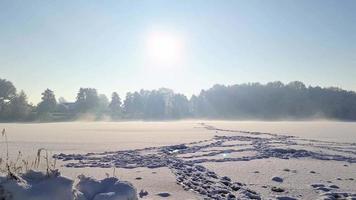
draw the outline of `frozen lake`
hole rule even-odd
[[[292,135],[305,138],[343,142],[356,142],[356,123],[340,122],[281,122],[237,121],[201,121],[155,122],[87,122],[41,123],[22,124],[16,123],[4,123],[0,124],[0,128],[5,128],[7,132],[10,144],[11,152],[16,152],[21,151],[24,153],[36,152],[38,148],[45,148],[53,152],[96,152],[114,150],[124,150],[156,146],[170,145],[191,142],[205,139],[209,139],[215,135],[214,131],[209,131],[198,127],[198,123],[204,122],[211,125],[226,129],[267,132],[288,135]]]
[[[251,188],[266,198],[277,195],[270,192],[270,187],[276,183],[270,183],[270,178],[275,175],[286,177],[284,186],[293,197],[316,198],[318,192],[311,189],[309,185],[315,182],[333,183],[338,180],[337,184],[343,191],[356,192],[351,188],[356,188],[355,178],[356,170],[356,164],[347,162],[348,157],[353,163],[356,153],[356,123],[319,121],[307,122],[270,122],[248,121],[210,121],[200,120],[198,121],[151,122],[83,122],[49,123],[32,123],[28,124],[6,123],[0,124],[0,128],[5,128],[8,136],[11,159],[15,159],[20,150],[24,158],[32,160],[39,148],[46,148],[51,154],[96,153],[101,156],[112,156],[107,151],[131,150],[140,149],[137,153],[144,155],[162,151],[158,147],[181,144],[191,144],[194,148],[199,147],[203,150],[189,149],[177,157],[184,161],[200,163],[222,176],[227,176],[234,180],[244,181]],[[185,190],[176,183],[175,176],[179,176],[179,169],[161,167],[153,169],[149,169],[144,166],[139,166],[132,169],[122,168],[115,169],[118,176],[131,182],[139,189],[145,189],[151,193],[168,191],[171,195],[168,199],[201,199],[201,195]],[[74,168],[60,167],[64,175],[74,177],[81,173],[104,178],[105,173],[112,174],[114,170],[100,167],[88,168],[85,159],[90,163],[90,157],[83,159],[84,167]],[[304,158],[295,158],[281,159],[272,152],[273,147],[287,149],[307,150],[314,153]],[[3,140],[0,147],[3,158],[5,154],[5,146]],[[277,135],[292,136],[297,136],[298,139],[281,138]],[[318,175],[313,177],[309,175],[309,170],[315,170]],[[284,170],[286,168],[299,172],[294,174]],[[255,132],[260,132],[257,138],[250,138]],[[141,150],[149,147],[156,147],[154,150]],[[330,155],[335,156],[329,161],[325,161]],[[260,159],[261,152],[267,159]],[[267,143],[256,147],[255,143]],[[213,142],[220,142],[225,145],[217,145]],[[66,163],[59,160],[59,166]],[[146,199],[160,199],[152,196]],[[156,174],[160,174],[160,179],[156,178]],[[203,149],[204,141],[208,144]],[[266,157],[264,149],[269,153]],[[221,138],[214,138],[217,134]],[[118,166],[126,163],[117,163]],[[320,141],[325,141],[331,143],[324,143]],[[137,179],[138,175],[142,179]]]

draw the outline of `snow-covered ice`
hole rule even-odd
[[[300,199],[331,199],[354,198],[356,191],[356,137],[353,132],[356,128],[356,123],[324,122],[242,122],[210,121],[203,122],[189,121],[180,122],[135,122],[113,123],[68,123],[58,124],[28,125],[36,130],[41,130],[38,126],[44,126],[44,132],[49,132],[50,137],[45,138],[45,133],[40,132],[33,135],[42,137],[38,145],[43,145],[54,153],[61,166],[60,171],[73,178],[81,173],[102,179],[105,174],[113,174],[114,170],[119,178],[131,182],[141,192],[143,199]],[[25,136],[22,141],[18,138],[10,142],[12,146],[20,147],[33,142],[29,137]],[[102,198],[108,198],[112,195],[111,191],[103,192]],[[52,126],[59,126],[53,132],[48,128]],[[61,127],[65,136],[54,133],[61,133]],[[316,185],[324,185],[320,187],[312,187]],[[10,133],[10,123],[7,128]]]

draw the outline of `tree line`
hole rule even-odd
[[[211,89],[201,91],[199,95],[193,95],[189,100],[185,95],[175,93],[171,90],[166,88],[155,90],[143,90],[127,93],[123,101],[117,93],[113,92],[110,98],[103,94],[99,94],[95,88],[80,88],[77,94],[75,102],[66,102],[64,98],[57,99],[53,91],[49,89],[44,90],[40,101],[36,106],[28,103],[26,94],[22,91],[18,92],[15,86],[8,80],[0,79],[0,121],[65,121],[74,120],[84,117],[89,117],[94,120],[101,120],[109,118],[115,120],[145,119],[150,120],[165,120],[191,118],[230,119],[253,119],[272,120],[321,118],[356,121],[356,92],[333,87],[326,88],[307,86],[302,82],[296,81],[285,84],[278,81],[265,84],[255,83],[239,84],[227,86],[223,85],[214,85]]]

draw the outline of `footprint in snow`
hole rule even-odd
[[[283,182],[283,178],[279,177],[275,176],[277,177],[273,177],[272,180],[276,182]]]
[[[160,193],[158,193],[155,195],[162,197],[169,197],[170,195],[170,193],[164,192]]]

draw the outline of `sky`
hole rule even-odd
[[[307,85],[334,86],[356,91],[356,1],[352,0],[219,0],[172,0],[166,1],[146,0],[105,0],[101,1],[75,0],[41,1],[0,0],[0,78],[11,80],[19,90],[24,90],[31,102],[36,103],[40,100],[42,92],[47,88],[52,89],[57,97],[62,97],[73,102],[80,87],[91,87],[108,96],[116,90],[123,98],[128,91],[166,87],[187,95],[198,94],[201,89],[207,89],[215,84],[236,84],[250,82],[259,82],[264,83],[278,80],[284,82],[299,80]]]

